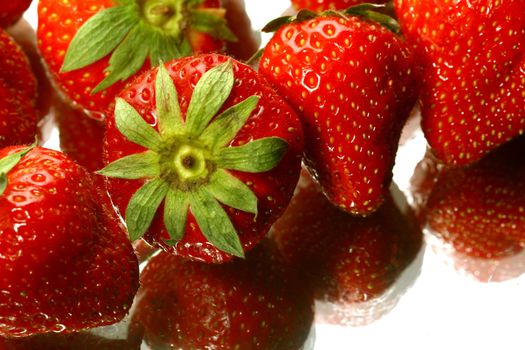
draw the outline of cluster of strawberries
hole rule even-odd
[[[313,323],[313,301],[353,305],[380,298],[415,259],[422,246],[422,235],[415,218],[398,202],[401,195],[390,182],[402,128],[420,99],[423,130],[430,146],[433,165],[423,162],[424,180],[416,179],[420,222],[464,253],[484,258],[507,257],[524,249],[525,207],[519,186],[525,186],[522,135],[525,124],[525,2],[518,0],[491,1],[397,0],[392,3],[360,4],[352,0],[328,1],[320,0],[292,1],[298,14],[273,20],[262,30],[276,32],[260,56],[258,71],[237,60],[249,58],[257,46],[240,0],[39,0],[37,44],[23,21],[13,25],[31,2],[14,0],[1,5],[0,22],[21,44],[0,28],[0,235],[0,337],[0,349],[139,348],[143,340],[153,348],[300,349]],[[129,311],[137,295],[125,344],[104,345],[94,335],[76,332],[121,321]],[[46,135],[40,131],[50,108],[60,131],[62,153],[36,146]],[[346,308],[336,321],[363,325],[373,317],[359,310],[360,321]],[[148,260],[139,283],[139,260]],[[493,212],[488,220],[481,217],[483,211]],[[62,339],[48,335],[62,332]]]

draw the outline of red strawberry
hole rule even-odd
[[[171,61],[158,74],[156,69],[144,74],[120,94],[116,104],[115,113],[108,118],[105,143],[108,162],[113,162],[101,174],[111,177],[107,185],[113,201],[126,220],[132,241],[144,235],[147,241],[173,253],[208,262],[223,262],[252,248],[268,231],[271,225],[282,213],[290,200],[299,175],[303,142],[301,125],[293,110],[250,68],[224,56],[212,54]],[[161,205],[166,197],[166,205]]]
[[[7,1],[0,1],[0,27],[5,28],[15,23],[29,7],[31,3],[31,0],[11,0]]]
[[[105,127],[103,122],[88,117],[82,110],[73,108],[66,103],[57,99],[54,106],[54,114],[60,134],[60,149],[71,158],[91,172],[94,172],[104,167],[103,152],[103,143]]]
[[[416,48],[418,57],[424,69],[424,86],[422,92],[422,126],[426,137],[437,157],[449,165],[464,165],[479,159],[499,145],[524,132],[525,128],[525,115],[523,111],[525,104],[525,42],[523,38],[525,31],[525,2],[521,0],[500,1],[495,3],[487,0],[469,1],[420,0],[395,0],[395,7],[405,36]]]
[[[305,172],[302,177],[294,197],[285,213],[272,228],[272,234],[284,256],[293,266],[303,271],[304,279],[313,285],[318,303],[336,304],[336,314],[322,316],[328,321],[347,323],[358,325],[366,323],[388,311],[394,306],[400,293],[387,293],[406,268],[412,263],[422,244],[422,236],[414,222],[404,215],[389,196],[377,212],[366,218],[354,217],[340,210],[329,202]]]
[[[137,73],[148,69],[150,64],[157,65],[159,61],[168,61],[174,58],[191,55],[193,53],[216,51],[221,49],[223,45],[222,39],[236,40],[224,22],[224,10],[220,8],[219,0],[205,0],[201,1],[185,0],[73,0],[66,1],[40,0],[39,8],[38,44],[44,58],[56,82],[67,97],[97,117],[104,117],[107,108],[131,77]]]
[[[37,81],[38,92],[36,102],[36,107],[39,113],[40,120],[48,114],[55,97],[55,91],[48,76],[40,55],[37,48],[36,32],[26,20],[21,19],[14,25],[8,28],[7,31],[20,46],[28,58],[33,72]]]
[[[376,210],[381,203],[391,181],[393,165],[401,130],[416,100],[418,92],[415,73],[412,67],[413,59],[404,42],[391,32],[379,25],[356,18],[333,15],[322,15],[312,19],[289,23],[278,30],[265,49],[259,70],[299,112],[305,132],[305,155],[308,168],[322,186],[325,193],[334,204],[345,210],[355,214],[366,215]],[[375,12],[386,21],[391,18]]]
[[[260,35],[252,29],[251,22],[246,12],[244,0],[223,0],[222,3],[226,11],[226,16],[225,18],[229,27],[238,39],[237,41],[230,41],[226,43],[226,52],[233,57],[239,60],[248,60],[256,53],[260,45]]]
[[[342,10],[361,3],[374,3],[378,4],[387,3],[388,0],[362,1],[364,0],[291,0],[294,7],[298,10],[303,9],[319,12],[330,10]]]
[[[43,148],[10,147],[0,151],[0,210],[0,309],[0,335],[19,337],[38,333],[61,332],[66,333],[117,322],[127,313],[138,286],[138,265],[131,246],[119,221],[106,205],[101,193],[95,188],[93,180],[87,172],[61,153]]]
[[[27,58],[21,49],[12,38],[0,28],[0,143],[0,148],[12,145],[21,144],[28,144],[33,142],[37,133],[37,113],[35,107],[36,94],[37,94],[35,77],[32,72]]]
[[[313,321],[313,300],[311,294],[299,282],[293,273],[285,267],[279,254],[270,241],[265,241],[248,254],[246,260],[237,260],[221,265],[210,265],[197,262],[192,262],[170,254],[163,253],[151,259],[141,276],[141,288],[137,294],[138,304],[132,320],[130,334],[135,337],[143,334],[146,343],[154,349],[272,349],[293,350],[300,349],[307,337]]]
[[[525,138],[521,137],[503,146],[480,161],[464,168],[447,168],[429,156],[419,165],[413,180],[414,186],[413,191],[417,194],[421,223],[439,240],[437,246],[444,246],[444,250],[452,251],[456,260],[464,261],[459,266],[465,269],[465,263],[469,260],[475,263],[469,263],[473,268],[481,270],[480,263],[485,265],[484,269],[491,269],[495,265],[500,265],[499,272],[508,276],[521,274],[525,269],[525,261],[521,253],[525,244],[525,217],[523,213],[525,206],[525,199],[523,195],[525,191]],[[502,269],[503,265],[511,265],[502,260],[515,256],[518,252],[522,256],[514,260],[514,270],[520,273],[509,273],[509,269]]]

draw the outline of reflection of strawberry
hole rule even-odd
[[[494,1],[396,0],[395,7],[403,31],[408,41],[415,45],[418,57],[424,68],[424,85],[422,93],[422,128],[436,156],[448,164],[467,164],[479,159],[497,146],[522,133],[525,129],[525,58],[525,42],[522,37],[525,30],[525,0]]]
[[[133,342],[123,339],[110,339],[104,338],[85,332],[82,333],[66,334],[54,334],[38,335],[26,338],[18,338],[4,339],[0,338],[0,350],[140,350],[140,342]]]
[[[274,226],[272,230],[273,236],[282,252],[292,265],[304,272],[306,280],[312,283],[316,291],[316,298],[321,301],[350,306],[380,297],[394,283],[401,273],[414,259],[422,244],[422,235],[408,219],[404,217],[389,197],[384,204],[377,212],[367,218],[356,218],[332,206],[323,196],[309,176],[303,174],[296,194],[284,215]]]
[[[65,1],[39,0],[38,42],[40,50],[56,82],[68,98],[98,117],[104,117],[107,108],[124,85],[135,73],[146,70],[151,64],[157,65],[160,60],[165,62],[177,57],[188,56],[195,52],[207,52],[220,50],[223,45],[222,39],[235,40],[234,36],[225,24],[223,11],[218,0],[190,1],[156,0],[136,0],[124,1],[102,0],[71,0]]]
[[[36,80],[32,72],[27,58],[21,49],[10,36],[0,29],[0,148],[12,145],[24,144],[28,144],[34,141],[37,131],[37,112],[35,106],[35,102],[37,94]]]
[[[209,54],[172,61],[157,74],[157,68],[140,77],[120,94],[116,104],[115,113],[108,118],[105,142],[107,161],[112,162],[101,174],[108,176],[108,189],[115,204],[126,220],[132,241],[144,236],[147,241],[173,253],[208,262],[220,263],[242,255],[264,237],[273,223],[283,212],[291,197],[299,175],[302,150],[302,129],[296,113],[250,68],[223,55]]]
[[[154,349],[174,348],[179,349],[299,349],[309,333],[313,317],[313,308],[311,295],[284,266],[277,251],[270,241],[265,241],[247,255],[246,260],[237,260],[221,265],[211,265],[193,262],[165,253],[151,259],[141,277],[142,287],[137,296],[138,302],[130,331],[131,337],[143,335],[147,343]]]
[[[339,10],[346,9],[354,5],[362,3],[374,3],[379,4],[388,2],[388,0],[377,0],[373,1],[359,0],[292,0],[291,2],[296,9],[306,9],[318,12],[329,10]]]
[[[509,271],[503,272],[503,266],[512,264],[503,261],[523,251],[525,244],[525,217],[522,212],[525,207],[525,156],[525,138],[521,137],[503,146],[479,162],[462,169],[447,168],[439,164],[432,157],[428,157],[419,165],[413,180],[414,187],[413,191],[418,199],[420,222],[430,230],[433,235],[452,250],[457,259],[471,262],[472,267],[481,269],[481,265],[485,265],[485,269],[491,269],[499,265],[500,272],[509,275]],[[523,262],[515,265],[518,270],[525,271]]]
[[[0,291],[0,336],[27,336],[38,333],[62,332],[67,333],[117,322],[127,313],[138,286],[138,264],[124,230],[96,187],[91,177],[85,170],[61,153],[41,148],[10,147],[0,150]]]
[[[31,4],[31,0],[4,0],[0,2],[0,27],[5,28],[13,24],[21,17],[24,12]]]
[[[298,111],[303,123],[306,146],[305,153],[307,165],[333,203],[345,210],[355,214],[366,215],[378,208],[388,190],[392,175],[392,169],[402,127],[409,115],[418,95],[416,74],[412,68],[413,58],[404,42],[382,26],[353,17],[340,17],[336,15],[323,15],[309,20],[292,22],[280,28],[266,47],[261,60],[260,71]],[[389,17],[375,13],[388,23]]]

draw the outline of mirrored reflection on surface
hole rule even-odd
[[[289,263],[300,270],[304,279],[315,290],[316,304],[316,322],[349,325],[366,325],[380,318],[391,310],[419,274],[423,255],[416,259],[418,252],[422,251],[422,235],[409,212],[403,212],[407,205],[400,207],[392,197],[388,198],[378,212],[366,218],[355,217],[341,211],[328,202],[309,176],[304,171],[295,196],[283,217],[273,226],[272,235]],[[402,194],[396,190],[395,196],[403,200]],[[405,277],[401,283],[396,283],[402,274]],[[409,270],[403,273],[410,266]]]
[[[418,219],[427,232],[433,249],[458,270],[482,282],[498,282],[516,278],[525,272],[525,187],[525,138],[521,137],[501,147],[482,160],[468,167],[460,168],[448,168],[441,164],[428,152],[424,159],[420,162],[412,179],[412,195]]]

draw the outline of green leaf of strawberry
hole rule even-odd
[[[0,160],[0,195],[2,195],[7,187],[8,181],[7,175],[9,171],[10,171],[19,163],[21,159],[31,151],[37,144],[36,139],[33,144],[28,147],[17,152],[9,155],[1,159]]]
[[[99,172],[104,175],[124,179],[149,179],[132,197],[126,210],[126,220],[131,240],[140,239],[149,228],[160,206],[164,201],[164,223],[171,238],[165,243],[173,245],[183,237],[188,209],[192,212],[204,236],[216,247],[224,252],[241,257],[245,255],[235,227],[222,205],[257,215],[258,199],[249,187],[229,172],[235,170],[251,173],[265,172],[275,168],[288,149],[288,142],[278,137],[264,137],[233,148],[229,145],[257,106],[260,97],[250,96],[216,116],[230,95],[234,85],[234,75],[231,60],[206,71],[196,85],[186,115],[187,120],[183,121],[175,86],[164,65],[160,66],[155,82],[156,92],[156,110],[160,132],[152,128],[131,105],[121,98],[117,99],[115,110],[115,122],[118,129],[128,140],[146,148],[146,152],[131,155],[118,159]]]

